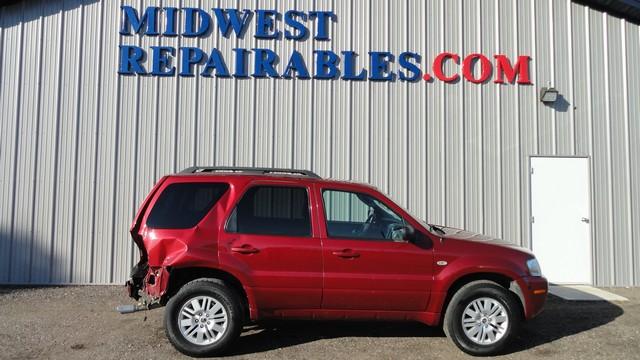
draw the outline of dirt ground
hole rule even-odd
[[[129,303],[122,287],[104,286],[81,287],[15,288],[0,288],[0,358],[5,359],[138,359],[158,359],[183,358],[169,343],[165,337],[163,326],[163,308],[126,315],[115,313],[115,305]],[[247,327],[229,359],[447,359],[470,358],[458,350],[444,335],[441,330],[411,323],[339,322],[277,322]],[[608,289],[628,298],[629,302],[567,302],[551,296],[544,314],[526,324],[517,341],[501,358],[510,359],[536,358],[555,359],[640,359],[640,289]]]

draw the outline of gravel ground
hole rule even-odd
[[[115,305],[130,303],[122,287],[106,286],[86,286],[82,287],[15,288],[0,288],[0,358],[13,359],[47,358],[62,359],[157,359],[182,358],[181,354],[174,350],[165,337],[163,326],[163,308],[121,316],[114,311]],[[238,359],[418,359],[447,359],[470,358],[458,350],[444,335],[441,330],[411,323],[337,322],[275,322],[247,327],[229,358]],[[501,358],[510,359],[535,358],[588,359],[640,359],[640,288],[632,289],[617,288],[608,290],[629,298],[629,302],[567,302],[551,296],[544,313],[526,325],[516,342]]]

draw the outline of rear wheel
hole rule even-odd
[[[446,310],[443,327],[447,336],[462,350],[473,355],[492,355],[501,351],[516,335],[522,320],[521,311],[518,300],[513,293],[501,286],[491,281],[475,281],[464,286],[454,294]]]
[[[165,313],[165,329],[168,338],[177,350],[189,356],[214,356],[222,354],[241,333],[243,319],[240,300],[236,293],[227,287],[221,282],[214,279],[197,279],[183,286],[168,302]]]

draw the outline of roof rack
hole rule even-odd
[[[218,172],[243,172],[267,174],[274,174],[278,173],[287,174],[296,174],[305,176],[313,178],[321,179],[321,177],[315,173],[307,170],[288,169],[276,168],[243,167],[205,167],[195,166],[184,169],[179,174],[186,174]]]

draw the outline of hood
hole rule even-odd
[[[436,234],[445,239],[452,239],[472,242],[505,247],[517,250],[533,255],[531,251],[518,245],[505,241],[499,238],[494,237],[478,233],[451,227],[437,226],[443,230],[445,234]]]

